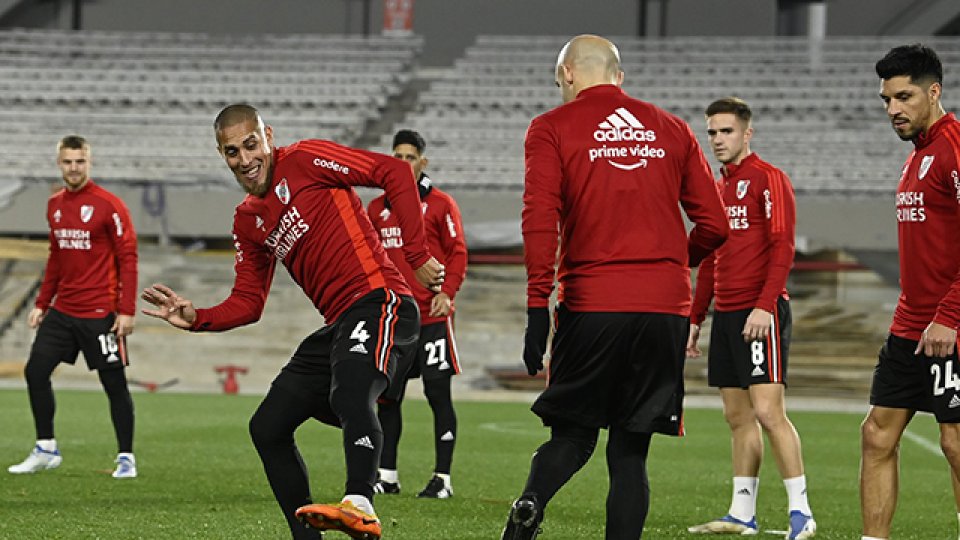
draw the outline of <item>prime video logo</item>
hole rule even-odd
[[[605,143],[609,142],[620,143],[628,142],[637,143],[631,146],[617,145],[607,146],[606,144],[589,149],[589,158],[592,163],[599,159],[606,159],[608,164],[617,168],[628,171],[648,167],[648,158],[661,159],[665,157],[666,153],[664,149],[651,146],[647,143],[656,141],[656,133],[652,130],[648,129],[631,113],[627,109],[620,107],[598,124],[598,129],[593,132],[593,138],[598,142]],[[627,160],[627,163],[613,160]]]

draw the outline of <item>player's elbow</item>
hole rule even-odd
[[[708,242],[710,242],[712,249],[715,249],[719,247],[726,241],[730,234],[730,230],[729,225],[726,220],[723,220],[718,228],[710,231]]]

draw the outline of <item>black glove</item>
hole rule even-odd
[[[550,316],[548,308],[527,308],[527,325],[525,330],[524,341],[523,360],[529,375],[534,376],[543,369],[543,358],[546,351],[546,345],[550,328]]]

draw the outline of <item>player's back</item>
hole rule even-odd
[[[678,203],[690,190],[690,184],[701,184],[699,192],[717,197],[709,169],[689,127],[680,119],[651,104],[629,97],[614,85],[602,85],[582,90],[576,99],[533,120],[527,138],[527,196],[536,196],[538,182],[550,182],[550,163],[541,163],[541,156],[554,150],[557,155],[561,233],[561,256],[559,274],[564,301],[574,309],[586,311],[636,311],[683,312],[689,304],[687,233]]]

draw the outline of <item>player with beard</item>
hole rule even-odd
[[[467,250],[458,206],[450,195],[436,187],[424,171],[429,161],[424,154],[426,143],[420,134],[411,130],[400,130],[395,134],[392,147],[394,156],[411,164],[416,179],[422,206],[426,239],[430,251],[445,268],[445,281],[440,291],[435,293],[425,288],[414,289],[421,315],[421,331],[416,353],[402,358],[407,365],[398,366],[401,377],[380,400],[378,412],[384,432],[384,443],[376,492],[397,494],[401,491],[397,467],[397,452],[402,429],[401,406],[408,378],[422,377],[425,395],[434,417],[435,468],[433,476],[417,496],[429,498],[448,498],[453,496],[451,473],[453,453],[457,436],[457,421],[451,394],[451,377],[461,371],[453,324],[454,298],[464,279],[467,265]],[[380,235],[383,247],[409,283],[415,282],[413,269],[402,256],[402,238],[396,236],[400,229],[388,198],[384,194],[369,203],[368,213]]]
[[[65,185],[48,199],[46,218],[50,227],[50,251],[40,291],[28,318],[29,327],[38,329],[24,370],[37,438],[34,448],[24,461],[7,469],[12,474],[32,473],[57,467],[63,462],[54,433],[55,400],[50,379],[53,370],[62,362],[73,364],[82,350],[89,370],[95,370],[108,397],[118,448],[114,478],[136,478],[137,470],[133,452],[134,408],[125,373],[128,362],[126,339],[134,330],[137,282],[137,238],[126,206],[118,197],[93,182],[90,177],[91,149],[87,141],[80,136],[68,136],[59,141],[57,162]]]
[[[880,95],[893,128],[900,140],[912,142],[913,148],[902,170],[896,193],[901,292],[887,339],[880,352],[871,387],[871,407],[861,426],[860,493],[864,540],[888,539],[898,495],[899,445],[903,432],[917,411],[933,413],[940,427],[940,446],[951,469],[955,501],[960,510],[960,383],[957,350],[957,331],[960,321],[960,124],[953,113],[946,114],[941,103],[943,67],[934,49],[918,44],[893,47],[875,66],[880,82]]]
[[[443,280],[443,267],[427,252],[419,201],[409,165],[390,156],[346,147],[327,140],[303,140],[286,147],[275,147],[272,128],[265,125],[257,109],[241,103],[223,108],[214,123],[219,152],[247,194],[236,210],[233,227],[236,253],[234,288],[228,298],[216,306],[200,309],[165,285],[157,284],[144,290],[141,297],[156,307],[142,312],[165,320],[173,326],[196,332],[223,331],[257,321],[261,316],[277,262],[282,263],[324,318],[327,325],[305,338],[275,380],[250,422],[250,432],[270,484],[295,539],[318,539],[320,534],[299,524],[298,517],[319,530],[341,530],[355,538],[380,539],[381,526],[373,507],[374,483],[384,437],[375,410],[376,399],[386,390],[401,355],[409,353],[418,336],[419,316],[416,304],[398,269],[388,259],[352,185],[384,188],[394,205],[404,239],[404,256],[419,282],[411,285],[439,290]],[[347,473],[343,500],[334,504],[313,504],[306,469],[294,440],[294,431],[310,418],[341,428]]]

